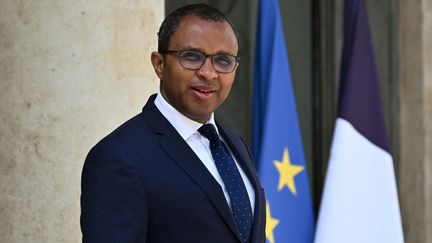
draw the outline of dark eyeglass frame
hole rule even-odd
[[[191,70],[197,70],[201,68],[204,64],[207,58],[209,57],[211,61],[213,67],[216,72],[221,73],[230,73],[234,71],[236,67],[240,60],[240,58],[239,57],[228,54],[222,54],[208,55],[202,52],[194,50],[169,50],[165,51],[159,52],[164,55],[171,54],[177,55],[179,59],[180,64],[183,68]],[[185,52],[190,52],[199,54],[205,57],[202,62],[202,63],[199,67],[193,68],[185,66],[182,62],[182,54],[187,53]],[[223,71],[217,70],[219,69],[215,67],[213,59],[216,57],[220,57],[221,56],[226,56],[233,57],[235,62],[231,71]]]

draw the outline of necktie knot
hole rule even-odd
[[[215,127],[211,124],[205,124],[199,128],[198,131],[199,131],[201,135],[205,136],[211,142],[213,142],[220,143],[220,139],[219,136],[216,131]]]

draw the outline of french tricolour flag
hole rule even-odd
[[[336,122],[329,163],[316,231],[315,243],[395,243],[404,242],[396,184],[392,157],[389,150],[377,76],[375,66],[372,46],[367,17],[363,0],[345,0],[344,46],[341,69],[338,115]]]

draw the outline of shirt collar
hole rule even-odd
[[[165,100],[165,98],[161,94],[159,90],[156,97],[154,103],[159,110],[162,114],[174,127],[183,139],[185,140],[194,134],[203,124],[195,121],[185,116],[177,110]],[[214,113],[212,113],[210,119],[207,123],[213,124],[218,132],[217,126],[216,126],[214,118]]]

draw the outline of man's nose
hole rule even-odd
[[[214,69],[211,58],[209,57],[207,57],[204,62],[204,63],[201,68],[197,70],[198,77],[199,76],[207,80],[212,80],[217,78],[218,76],[218,74],[216,70]]]

